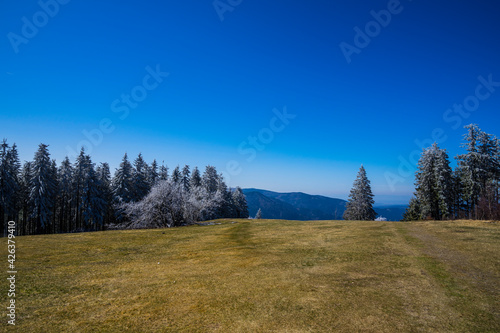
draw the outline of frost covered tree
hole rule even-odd
[[[373,208],[374,200],[369,179],[367,177],[366,172],[363,166],[361,166],[356,179],[350,192],[349,199],[346,205],[346,209],[343,216],[344,220],[374,220],[376,216],[376,213]]]
[[[220,196],[216,195],[209,195],[205,188],[200,186],[191,188],[189,192],[185,192],[185,197],[183,209],[184,222],[187,224],[191,224],[200,221],[206,220],[211,218],[214,214],[214,213],[220,205]]]
[[[195,187],[188,193],[180,182],[174,182],[172,178],[166,181],[160,181],[143,200],[122,205],[130,219],[129,228],[143,228],[172,227],[191,224],[197,221],[205,219],[213,214],[219,205],[219,196],[210,195],[203,187]]]
[[[37,233],[45,233],[50,231],[49,228],[52,222],[53,212],[55,202],[54,200],[57,184],[52,171],[52,164],[48,150],[48,145],[40,144],[38,149],[35,154],[32,166],[32,173],[30,179],[30,189],[29,204],[31,207],[31,218],[34,219]]]
[[[259,208],[255,216],[255,219],[262,219],[262,212],[261,208]]]
[[[248,218],[249,216],[248,206],[246,198],[242,191],[240,187],[236,187],[235,191],[232,194],[232,199],[234,206],[235,217],[238,218]]]
[[[416,188],[416,196],[420,204],[421,216],[423,219],[428,218],[439,220],[450,218],[452,216],[453,194],[453,187],[452,172],[448,156],[445,149],[440,149],[435,142],[431,147],[424,149],[418,163],[418,167],[415,184]]]

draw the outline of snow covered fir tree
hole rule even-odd
[[[374,200],[369,179],[367,177],[366,171],[362,165],[352,187],[343,217],[346,220],[361,220],[370,221],[375,219],[376,213],[373,208]]]

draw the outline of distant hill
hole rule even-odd
[[[260,207],[264,218],[280,218],[294,220],[337,220],[341,219],[345,208],[346,201],[318,195],[311,195],[299,192],[287,193],[281,193],[265,190],[249,188],[251,189],[243,189],[243,193],[246,195],[249,208],[250,216],[254,216]]]
[[[245,192],[245,189],[244,191],[248,204],[250,216],[254,217],[260,207],[263,213],[263,218],[270,219],[302,220],[307,218],[301,215],[297,209],[291,205],[285,202],[264,195],[256,191]]]
[[[301,220],[341,220],[345,209],[346,201],[341,199],[331,198],[319,195],[311,195],[300,192],[282,193],[259,189],[252,188],[242,189],[247,199],[249,211],[251,217],[255,216],[258,209],[262,208],[263,218],[276,219]],[[386,218],[390,221],[400,221],[407,206],[401,205],[394,205],[392,206],[384,206],[374,207],[377,214]]]

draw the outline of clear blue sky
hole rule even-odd
[[[0,3],[0,92],[0,135],[18,145],[22,160],[31,160],[39,142],[49,144],[52,157],[59,162],[86,139],[83,130],[93,134],[90,150],[94,162],[109,162],[114,169],[126,151],[134,159],[140,151],[148,161],[163,160],[171,168],[177,165],[215,165],[219,171],[225,171],[231,186],[256,187],[279,191],[297,191],[346,198],[360,165],[364,164],[378,203],[406,203],[413,190],[413,172],[404,161],[421,148],[414,141],[427,139],[423,144],[430,145],[433,130],[442,129],[440,147],[447,148],[451,156],[458,154],[464,125],[473,122],[488,132],[500,135],[500,83],[478,88],[480,75],[487,81],[500,82],[500,4],[496,1],[457,1],[403,0],[398,4],[394,1],[292,1],[232,0],[233,6],[222,0],[218,13],[211,1],[64,1],[56,8],[53,1],[6,1]],[[275,108],[282,114],[285,106],[290,116],[283,121],[276,117]],[[447,110],[465,102],[470,111]],[[356,36],[355,27],[372,36]],[[378,24],[370,12],[381,12]],[[148,72],[161,71],[156,81]],[[349,52],[350,64],[344,54],[347,43]]]

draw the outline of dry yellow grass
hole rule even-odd
[[[500,280],[500,229],[498,224],[468,221],[395,223],[379,222],[243,220],[222,220],[220,225],[187,227],[172,229],[97,232],[93,233],[18,237],[17,242],[17,332],[236,332],[444,332],[500,332],[500,294],[498,284]],[[2,305],[7,303],[7,292],[2,292]],[[3,331],[11,331],[4,316]],[[6,261],[6,239],[1,246]]]

